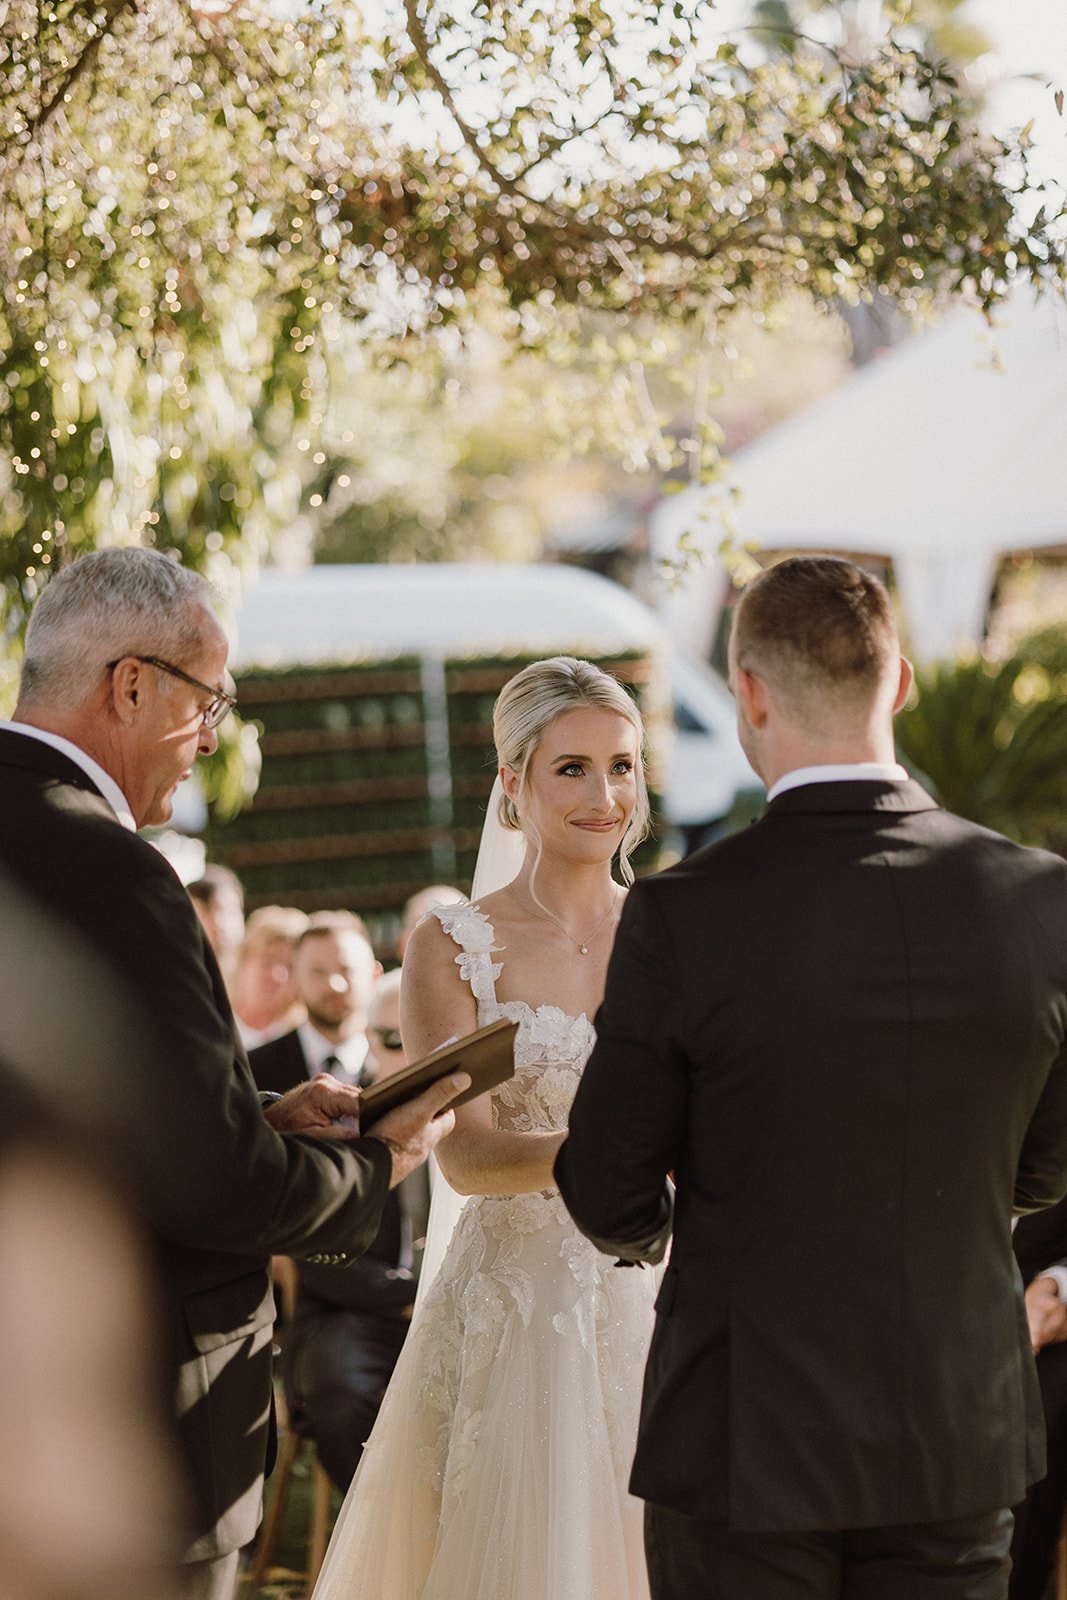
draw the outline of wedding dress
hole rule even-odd
[[[359,1469],[339,1517],[313,1600],[647,1600],[641,1504],[627,1492],[656,1286],[651,1271],[617,1267],[578,1232],[555,1189],[535,1193],[467,1199],[439,1271],[417,1311]],[[478,1002],[479,1027],[504,1016],[518,1022],[515,1076],[492,1094],[494,1126],[523,1131],[563,1131],[578,1080],[595,1040],[591,1023],[552,1006],[497,1001],[494,930],[478,907],[465,903],[432,910],[459,948],[456,963]]]

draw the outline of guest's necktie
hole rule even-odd
[[[340,1059],[336,1054],[332,1053],[325,1058],[321,1064],[320,1071],[330,1074],[334,1076],[343,1078],[344,1072]]]

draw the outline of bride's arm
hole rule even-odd
[[[494,1129],[488,1093],[457,1109],[455,1129],[434,1151],[445,1178],[460,1194],[499,1195],[526,1193],[555,1187],[552,1165],[563,1138],[562,1133],[533,1133]],[[416,927],[405,954],[401,1002],[401,1031],[408,1060],[415,1061],[452,1037],[460,1037],[477,1029],[477,1004],[456,963],[457,947],[434,917]]]

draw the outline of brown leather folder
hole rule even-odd
[[[414,1097],[439,1079],[456,1070],[466,1071],[472,1079],[471,1086],[449,1103],[449,1108],[463,1104],[505,1081],[514,1074],[514,1039],[518,1029],[517,1023],[501,1019],[444,1046],[362,1091],[359,1128],[364,1134],[386,1112]]]

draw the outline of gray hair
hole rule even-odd
[[[589,707],[604,709],[626,718],[637,735],[636,804],[619,850],[619,865],[624,881],[632,884],[634,876],[630,861],[631,853],[650,830],[650,809],[643,763],[644,727],[638,706],[619,681],[593,663],[564,655],[532,663],[510,680],[500,692],[493,712],[493,729],[498,761],[518,774],[520,799],[526,782],[530,761],[550,723],[564,713]],[[504,828],[529,832],[515,803],[505,795],[500,800],[499,820]],[[539,860],[540,840],[536,840]]]
[[[92,693],[107,662],[128,655],[156,655],[180,662],[201,646],[204,620],[196,612],[210,605],[211,591],[204,579],[158,551],[137,547],[112,547],[84,555],[54,575],[32,611],[26,636],[19,701],[78,706]]]

